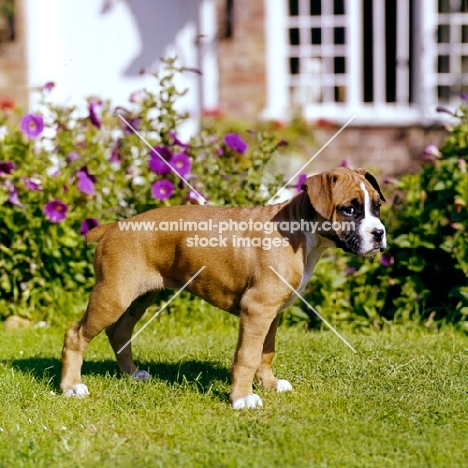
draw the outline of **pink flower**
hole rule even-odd
[[[154,182],[151,188],[151,192],[154,198],[161,201],[169,198],[173,195],[175,188],[172,182],[167,179],[162,179]]]
[[[52,200],[45,205],[43,210],[46,217],[50,222],[55,223],[59,223],[65,219],[68,211],[68,205],[60,200]]]
[[[43,131],[44,127],[44,123],[42,115],[32,114],[25,114],[21,119],[20,123],[20,127],[24,134],[30,138],[35,138],[39,136]]]

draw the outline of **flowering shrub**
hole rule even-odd
[[[265,132],[252,135],[218,135],[208,130],[202,130],[188,141],[181,141],[176,130],[185,117],[176,110],[175,105],[180,93],[173,84],[174,75],[183,71],[172,59],[166,61],[166,69],[155,75],[155,91],[141,90],[131,94],[128,107],[113,109],[110,103],[94,97],[88,100],[87,113],[83,116],[75,107],[55,105],[48,100],[54,84],[48,83],[40,90],[42,98],[39,110],[21,117],[18,129],[12,122],[11,110],[0,115],[0,317],[15,313],[51,320],[70,315],[75,305],[83,303],[93,283],[92,258],[94,248],[85,245],[83,234],[100,223],[115,221],[154,207],[185,203],[199,204],[203,199],[214,205],[248,205],[262,203],[275,193],[281,182],[278,177],[269,176],[263,169],[279,144]],[[146,143],[134,132],[141,132]]]
[[[459,120],[440,149],[433,144],[427,146],[422,157],[422,165],[418,173],[405,175],[398,180],[387,180],[387,184],[393,186],[393,200],[382,207],[382,218],[387,227],[389,244],[388,250],[374,258],[362,259],[337,251],[330,253],[319,262],[305,295],[307,300],[332,321],[357,327],[372,325],[378,329],[387,320],[404,323],[413,320],[421,320],[430,328],[439,320],[455,322],[468,331],[468,173],[467,169],[468,149],[468,107],[464,103],[455,114]],[[296,305],[285,318],[289,322],[304,322],[311,326],[320,325],[312,311]]]

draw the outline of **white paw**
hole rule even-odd
[[[282,380],[282,379],[277,381],[276,391],[278,392],[282,392],[291,391],[293,387],[292,386],[287,380]]]
[[[75,397],[80,398],[86,395],[89,395],[89,392],[87,386],[81,383],[76,385],[71,389],[64,392],[64,395],[68,397]]]
[[[134,379],[137,380],[142,381],[151,379],[151,375],[147,372],[143,370],[137,370],[133,376]]]
[[[252,394],[245,397],[243,397],[236,400],[232,403],[232,408],[237,410],[241,409],[250,408],[255,408],[263,406],[261,398],[257,395],[256,394]]]

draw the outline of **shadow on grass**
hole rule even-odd
[[[203,393],[210,393],[222,399],[226,399],[226,394],[212,389],[214,382],[229,383],[230,379],[229,370],[215,361],[188,360],[179,362],[169,363],[164,362],[154,363],[147,363],[135,362],[140,369],[147,370],[151,375],[153,380],[159,381],[171,386],[192,386],[196,385],[197,391]],[[27,358],[0,361],[4,365],[11,366],[24,374],[29,374],[36,380],[46,380],[55,392],[59,390],[61,367],[61,360],[54,358],[31,357]],[[92,375],[99,376],[109,375],[116,378],[121,378],[116,362],[112,360],[103,360],[101,361],[85,361],[82,368],[82,376]]]

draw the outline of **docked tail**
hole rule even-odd
[[[115,223],[107,223],[109,224],[100,225],[92,229],[85,234],[86,243],[99,242],[102,237],[110,226],[114,224]]]

